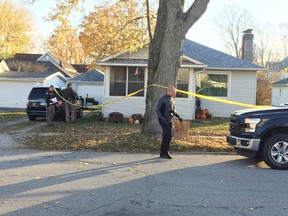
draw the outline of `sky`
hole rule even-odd
[[[277,25],[277,26],[281,23],[288,23],[288,19],[286,15],[288,6],[288,0],[273,0],[275,1],[267,0],[211,0],[206,11],[202,17],[195,23],[189,31],[185,37],[189,39],[204,45],[224,52],[223,40],[221,38],[219,30],[215,25],[213,21],[221,11],[224,5],[236,4],[240,9],[244,10],[244,9],[250,12],[255,23],[268,23],[272,25]],[[47,16],[49,12],[55,5],[55,0],[37,0],[33,5],[28,7],[32,12],[34,16],[35,26],[37,30],[42,36],[47,37],[53,29],[53,25],[49,23],[44,21],[43,17]],[[186,0],[187,5],[191,4],[194,0]]]

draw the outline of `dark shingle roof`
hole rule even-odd
[[[104,74],[101,72],[94,69],[95,70],[88,71],[73,78],[69,79],[69,81],[104,81]]]
[[[80,64],[72,64],[72,66],[76,69],[78,73],[83,73],[88,71],[88,65]]]
[[[193,41],[186,39],[185,40],[183,46],[183,54],[194,59],[207,65],[208,68],[212,68],[241,69],[262,69],[262,67],[245,60],[237,58],[232,56],[216,50],[197,43]]]
[[[64,72],[64,70],[49,61],[34,61],[11,59],[5,60],[5,61],[10,71],[32,72],[45,72],[43,71],[50,72]],[[29,69],[29,71],[26,70]]]
[[[271,84],[274,85],[287,85],[288,83],[288,78],[287,78],[280,80],[273,83]]]
[[[265,70],[261,66],[257,65],[245,60],[237,58],[232,56],[216,50],[187,39],[185,39],[182,49],[182,53],[186,56],[197,61],[199,63],[190,62],[190,65],[207,65],[207,68],[216,69],[223,69],[246,70]],[[148,59],[123,59],[117,57],[113,58],[98,62],[99,65],[131,65],[129,64],[138,65],[148,65]],[[187,65],[189,64],[187,60],[182,61],[182,63]]]
[[[15,59],[20,60],[24,60],[35,61],[43,55],[41,54],[37,54],[21,53],[16,53],[14,56]]]

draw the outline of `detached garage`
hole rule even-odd
[[[92,70],[84,73],[68,80],[72,85],[74,90],[76,91],[78,95],[83,97],[84,98],[92,98],[100,103],[104,102],[103,101],[104,89],[104,73],[100,71],[96,70]]]
[[[272,86],[272,94],[271,105],[274,106],[279,106],[288,103],[288,78],[281,80],[273,83]]]
[[[10,72],[0,72],[0,107],[11,108],[26,108],[26,101],[30,92],[33,87],[38,86],[46,86],[53,85],[61,88],[65,87],[66,79],[60,72],[19,72],[14,72],[8,71]]]

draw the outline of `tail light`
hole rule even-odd
[[[29,97],[26,101],[26,106],[28,109],[29,105]]]
[[[59,98],[58,107],[63,107],[63,101],[60,99]]]

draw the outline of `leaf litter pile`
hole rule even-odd
[[[121,152],[139,153],[158,152],[160,147],[161,137],[145,136],[141,133],[141,124],[117,123],[99,121],[99,117],[96,115],[90,115],[80,119],[76,119],[76,122],[72,124],[68,124],[64,122],[56,122],[53,127],[43,126],[38,128],[24,138],[24,144],[36,149],[53,150],[75,150],[86,151]],[[225,137],[227,130],[225,130],[221,133],[217,128],[222,128],[218,125],[215,130],[208,127],[210,123],[206,123],[202,133],[201,132],[201,127],[197,129],[199,123],[192,123],[190,127],[189,134],[187,139],[181,139],[173,138],[171,144],[171,150],[175,152],[199,151],[214,152],[224,151],[227,152],[233,151],[233,149],[227,145]],[[209,135],[204,132],[209,130]],[[227,124],[227,121],[221,124]],[[213,125],[209,126],[213,128]]]

